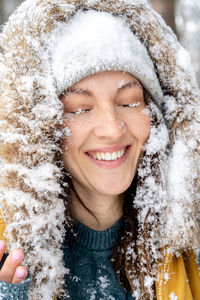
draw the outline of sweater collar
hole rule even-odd
[[[94,230],[90,228],[76,220],[75,230],[77,235],[77,241],[79,245],[91,250],[108,250],[114,248],[120,238],[123,227],[124,222],[124,218],[122,216],[115,224],[109,228],[105,230],[101,231]]]

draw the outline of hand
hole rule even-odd
[[[24,254],[22,250],[18,249],[14,249],[8,256],[5,261],[0,271],[0,281],[3,281],[9,283],[17,284],[21,282],[27,277],[28,273],[27,268],[21,265],[21,264],[24,257]],[[0,240],[0,262],[5,252],[6,247],[6,243],[5,242]]]

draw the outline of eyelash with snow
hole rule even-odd
[[[138,107],[141,103],[139,100],[138,102],[124,105],[118,105],[121,107],[128,107],[133,108]]]
[[[78,109],[77,111],[73,112],[71,112],[71,114],[78,115],[89,112],[89,109]]]

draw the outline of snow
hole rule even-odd
[[[63,130],[63,137],[64,139],[68,139],[71,135],[72,134],[71,130],[67,127],[63,128],[62,132]]]
[[[62,22],[75,12],[75,5],[63,3],[61,0],[55,1],[26,0],[19,8],[15,14],[11,16],[0,37],[0,43],[4,49],[0,63],[1,115],[0,148],[5,150],[0,152],[1,170],[0,204],[8,223],[7,232],[10,248],[21,247],[30,255],[25,255],[25,263],[30,267],[30,271],[33,275],[38,264],[42,261],[43,266],[36,276],[36,286],[32,286],[30,294],[38,299],[50,300],[55,290],[61,286],[65,270],[63,266],[61,246],[64,230],[63,224],[65,207],[58,194],[62,192],[60,184],[62,174],[57,165],[58,143],[61,137],[67,139],[72,135],[70,128],[58,129],[70,115],[63,115],[63,107],[57,96],[68,86],[87,75],[107,69],[128,71],[139,79],[146,88],[150,95],[149,103],[143,112],[151,118],[151,132],[148,140],[142,150],[145,154],[141,159],[138,169],[139,180],[134,205],[138,210],[139,234],[146,224],[150,227],[149,238],[139,237],[138,243],[144,244],[153,260],[161,259],[160,248],[168,246],[172,254],[187,248],[196,249],[199,243],[199,171],[200,109],[199,102],[200,96],[190,64],[190,58],[187,52],[181,47],[172,33],[164,24],[161,18],[146,5],[146,1],[132,0],[114,1],[110,9],[108,1],[86,0],[87,5],[107,6],[107,10],[115,10],[120,17],[112,17],[106,13],[89,12],[84,14],[78,12],[68,23]],[[145,285],[150,293],[156,270],[154,265],[151,274],[145,278]],[[140,298],[139,280],[131,274],[132,282],[136,286],[135,297]],[[134,244],[129,244],[126,254],[135,261]],[[55,22],[55,4],[63,13]],[[107,279],[101,278],[102,289],[106,289]],[[126,15],[121,16],[125,5],[130,5]],[[172,292],[169,299],[174,300],[178,297]],[[145,271],[145,257],[140,267]],[[126,17],[130,17],[128,26],[125,22]],[[165,281],[169,278],[169,274],[165,274]],[[120,82],[118,88],[122,86],[125,82]],[[7,214],[7,205],[9,209],[9,220]],[[95,299],[94,292],[91,298]]]
[[[131,108],[137,107],[142,103],[139,101],[135,103],[133,103],[128,105],[128,107],[133,107]]]
[[[56,83],[58,93],[62,93],[65,89],[86,76],[105,70],[120,70],[128,72],[137,77],[146,89],[156,98],[162,98],[162,92],[154,70],[152,62],[145,48],[136,36],[131,33],[130,29],[122,18],[118,17],[114,17],[107,13],[92,11],[86,12],[78,12],[68,24],[61,27],[56,28],[49,38],[49,44],[52,69]]]
[[[170,298],[170,300],[178,300],[178,295],[177,297],[173,291],[169,296]]]
[[[153,282],[153,278],[149,276],[146,276],[145,279],[144,284],[147,289],[150,290],[152,286]]]
[[[75,115],[79,115],[85,113],[87,111],[83,109],[81,109],[80,108],[75,112],[74,113]]]
[[[197,122],[200,122],[200,107],[197,107],[195,113],[195,118]]]
[[[102,277],[104,276],[100,276],[99,279],[101,288],[102,288],[104,291],[106,287],[107,288],[109,285],[109,281],[107,277],[106,276]]]
[[[169,274],[168,273],[164,273],[164,279],[166,283],[170,278]]]
[[[177,64],[185,70],[189,72],[190,72],[191,64],[191,57],[188,51],[186,51],[183,47],[179,47],[177,53]],[[191,75],[194,76],[194,74]]]
[[[188,149],[186,145],[180,140],[176,140],[174,148],[171,157],[169,165],[169,171],[168,169],[169,175],[169,184],[171,191],[175,197],[180,197],[180,198],[184,196],[186,191],[185,192],[184,187],[185,179],[189,177],[190,175],[190,161],[187,160]],[[185,177],[182,177],[181,174],[185,174]],[[176,166],[175,168],[173,167]]]
[[[118,89],[119,89],[125,84],[125,80],[121,80],[118,85]]]

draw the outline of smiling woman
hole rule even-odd
[[[99,222],[95,224],[95,220],[92,216],[80,203],[75,194],[71,206],[73,211],[74,217],[93,229],[100,230],[107,228],[115,223],[123,214],[122,204],[123,206],[122,195],[131,184],[135,175],[142,147],[149,136],[150,130],[150,120],[145,110],[145,103],[143,90],[138,80],[128,73],[117,71],[107,71],[86,77],[71,87],[67,93],[65,92],[60,98],[64,106],[65,118],[66,120],[64,124],[71,131],[71,136],[63,142],[63,146],[64,152],[63,157],[65,169],[70,173],[73,186],[85,205],[94,213]]]
[[[173,34],[158,15],[151,9],[145,0],[118,1],[64,0],[26,0],[13,15],[3,29],[0,40],[3,51],[0,64],[1,96],[0,129],[0,160],[1,164],[0,193],[2,216],[0,220],[2,241],[0,241],[0,299],[21,299],[122,300],[199,300],[200,290],[200,279],[196,253],[200,243],[199,164],[199,134],[200,130],[199,115],[199,93],[190,63],[182,63],[177,54],[184,51]]]

